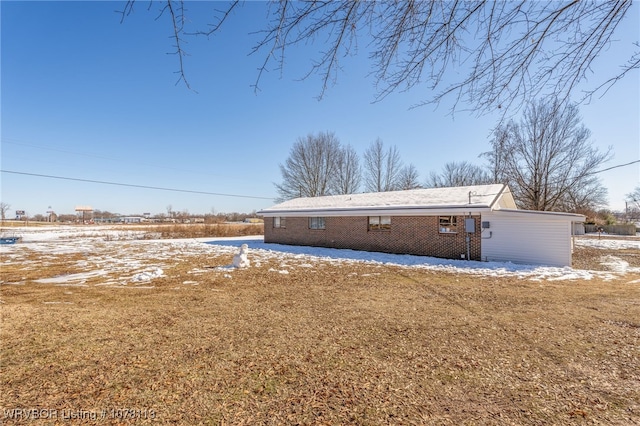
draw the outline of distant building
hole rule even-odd
[[[142,217],[136,216],[127,216],[119,218],[122,222],[127,223],[141,223],[146,221],[146,219]]]

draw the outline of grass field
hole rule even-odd
[[[165,273],[153,279],[153,285],[102,285],[114,279],[109,273],[86,277],[82,285],[46,284],[37,279],[77,274],[101,251],[115,257],[146,250],[143,241],[104,241],[85,250],[47,254],[27,249],[16,262],[3,258],[1,294],[0,406],[3,410],[3,424],[21,423],[34,412],[25,411],[21,420],[9,419],[20,410],[44,410],[49,423],[93,423],[92,416],[107,423],[246,424],[638,424],[640,420],[640,288],[633,273],[617,279],[567,280],[559,281],[468,275],[362,263],[340,264],[319,258],[283,272],[283,261],[275,257],[262,259],[247,269],[228,271],[234,251],[185,255],[181,246],[167,246]],[[575,255],[585,263],[597,263],[593,249],[582,248]],[[627,250],[626,259],[640,259],[640,251]]]

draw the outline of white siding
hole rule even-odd
[[[571,234],[571,218],[556,216],[539,212],[507,212],[498,210],[490,213],[483,213],[481,220],[490,222],[490,228],[482,230],[481,253],[482,260],[491,261],[510,261],[516,263],[537,264],[555,266],[571,266],[572,243]]]

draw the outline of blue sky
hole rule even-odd
[[[279,164],[284,162],[296,138],[321,131],[333,131],[343,143],[352,145],[360,154],[379,136],[387,146],[396,145],[404,161],[416,165],[422,181],[448,161],[482,162],[477,155],[488,150],[490,130],[496,123],[498,115],[477,116],[463,111],[451,118],[448,105],[409,108],[431,95],[426,87],[392,95],[378,103],[373,103],[375,88],[367,55],[345,58],[337,83],[318,101],[321,83],[314,77],[301,81],[319,45],[289,51],[283,74],[273,71],[263,76],[258,94],[252,89],[263,56],[248,54],[259,37],[252,34],[265,20],[265,4],[247,1],[214,38],[189,38],[185,67],[192,90],[177,82],[178,60],[172,53],[171,27],[167,16],[156,19],[160,5],[139,1],[133,14],[120,24],[121,2],[2,2],[1,113],[1,169],[25,173],[255,197],[251,198],[175,192],[54,179],[9,173],[1,173],[1,200],[10,204],[9,218],[15,210],[25,210],[31,215],[44,214],[50,207],[58,213],[73,213],[77,204],[124,214],[164,213],[170,204],[173,210],[193,213],[248,212],[268,207],[277,195],[273,183],[280,181]],[[637,69],[600,98],[580,107],[583,122],[591,131],[594,145],[604,150],[612,145],[615,157],[603,168],[640,159],[640,79]],[[617,35],[619,39],[594,66],[594,73],[585,87],[595,86],[626,60],[632,43],[640,39],[640,9],[636,3]],[[613,209],[623,210],[625,194],[640,184],[640,164],[601,173]],[[197,28],[206,24],[220,3],[197,2],[188,4],[188,16]]]

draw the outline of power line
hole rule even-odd
[[[218,193],[170,188],[132,184],[104,181],[67,177],[48,175],[23,172],[4,170],[0,170],[0,172],[5,173],[15,174],[54,179],[66,180],[91,183],[95,183],[109,185],[129,187],[148,189],[167,191],[187,193],[210,195],[219,196],[242,198],[273,200],[273,198],[255,196],[232,194]]]
[[[229,197],[272,200],[274,198],[245,195],[218,193],[203,191],[186,190],[182,189],[159,187],[143,185],[132,184],[113,182],[76,178],[48,175],[31,173],[5,170],[0,170],[0,172],[5,173],[32,176],[53,179],[65,180],[119,186],[166,191],[198,194]],[[596,174],[618,168],[638,163],[640,163],[640,160],[635,160],[631,162],[610,167],[590,173],[591,174]],[[494,195],[492,194],[482,194],[485,195]]]
[[[619,165],[614,166],[600,170],[593,172],[590,174],[595,174],[610,170],[638,163],[640,162],[640,160],[634,160],[634,161],[627,163]]]

